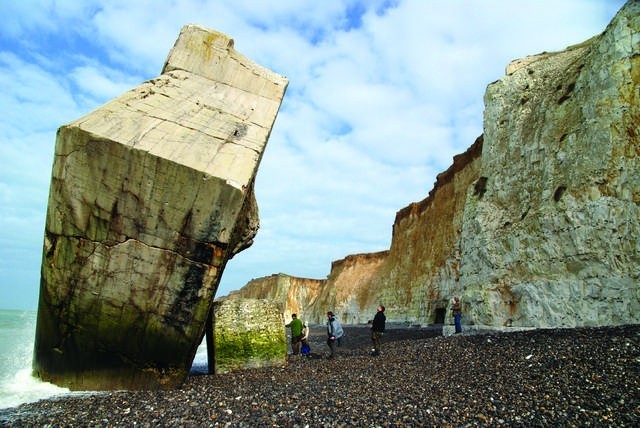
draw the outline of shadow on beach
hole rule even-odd
[[[385,345],[396,341],[409,340],[424,339],[442,336],[442,326],[441,324],[424,327],[410,327],[400,324],[388,324],[382,339],[383,349]],[[347,354],[355,353],[360,354],[364,351],[369,352],[371,345],[371,326],[366,324],[358,325],[344,325],[343,329],[345,333],[340,345],[337,349],[342,354]],[[309,341],[312,354],[324,354],[328,352],[326,326],[322,325],[310,325]],[[287,334],[287,340],[289,344],[290,338]]]

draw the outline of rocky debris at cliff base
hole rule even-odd
[[[486,335],[421,338],[402,337],[403,333],[416,335],[416,330],[407,329],[394,340],[391,332],[383,337],[382,356],[369,356],[368,329],[347,330],[347,337],[335,360],[290,357],[288,366],[249,370],[214,376],[193,376],[179,389],[170,391],[118,392],[46,400],[0,411],[0,425],[15,426],[234,426],[413,426],[636,426],[640,425],[640,324],[616,327],[537,330]],[[312,336],[319,346],[323,331],[317,330]]]

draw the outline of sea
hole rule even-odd
[[[72,392],[67,389],[40,380],[32,376],[32,364],[36,322],[36,311],[4,310],[0,308],[0,409],[15,407],[21,404],[64,395],[83,394],[88,392]],[[192,367],[192,372],[199,373],[206,373],[207,367],[207,356],[206,341],[202,342],[197,351]]]

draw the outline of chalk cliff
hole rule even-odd
[[[304,318],[303,314],[308,315],[312,313],[321,290],[327,281],[323,280],[293,277],[285,274],[275,274],[268,277],[259,278],[252,280],[241,289],[230,293],[228,297],[230,299],[245,298],[252,299],[267,299],[275,301],[279,306],[284,315],[285,320],[289,321],[293,313],[300,315],[300,318],[310,322],[315,322]]]
[[[377,277],[388,256],[388,250],[383,252],[352,255],[332,263],[330,275],[327,279],[309,279],[280,274],[254,279],[239,290],[229,293],[228,299],[250,298],[257,299],[272,299],[280,304],[286,320],[290,320],[291,314],[295,313],[306,322],[314,324],[324,323],[326,319],[326,311],[332,311],[339,315],[343,322],[353,324],[367,322],[373,315],[365,310],[371,306],[375,308],[378,296],[372,292],[373,282]]]
[[[486,192],[468,198],[464,212],[460,285],[470,318],[476,324],[527,326],[586,326],[640,322],[640,3],[630,0],[601,35],[559,53],[544,53],[510,65],[504,78],[490,85],[486,91],[484,121],[485,141],[480,175],[486,179]]]
[[[185,25],[168,57],[161,75],[114,99],[84,117],[61,127],[57,135],[46,223],[33,372],[42,379],[75,389],[171,388],[181,383],[188,373],[197,348],[202,339],[220,277],[230,257],[250,245],[259,225],[253,189],[255,175],[288,83],[286,79],[250,61],[233,49],[233,40],[224,35],[198,26]]]
[[[601,35],[561,52],[543,53],[511,62],[503,78],[489,85],[485,94],[484,133],[465,153],[454,158],[453,166],[439,176],[427,199],[399,210],[394,223],[391,248],[376,264],[359,254],[345,270],[335,263],[308,309],[310,319],[321,320],[326,309],[334,309],[345,322],[361,322],[372,317],[379,302],[387,306],[387,320],[414,323],[450,322],[450,300],[455,294],[463,298],[463,324],[492,328],[564,327],[640,323],[640,1],[628,1]]]

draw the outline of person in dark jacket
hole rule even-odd
[[[380,354],[381,338],[385,330],[386,316],[384,315],[385,307],[381,305],[377,307],[377,312],[374,317],[371,328],[372,332],[371,339],[372,337],[373,348],[372,355],[376,356]]]
[[[454,297],[454,303],[453,303],[451,311],[454,318],[455,328],[455,334],[460,333],[462,332],[461,325],[461,320],[462,306],[458,296]]]

